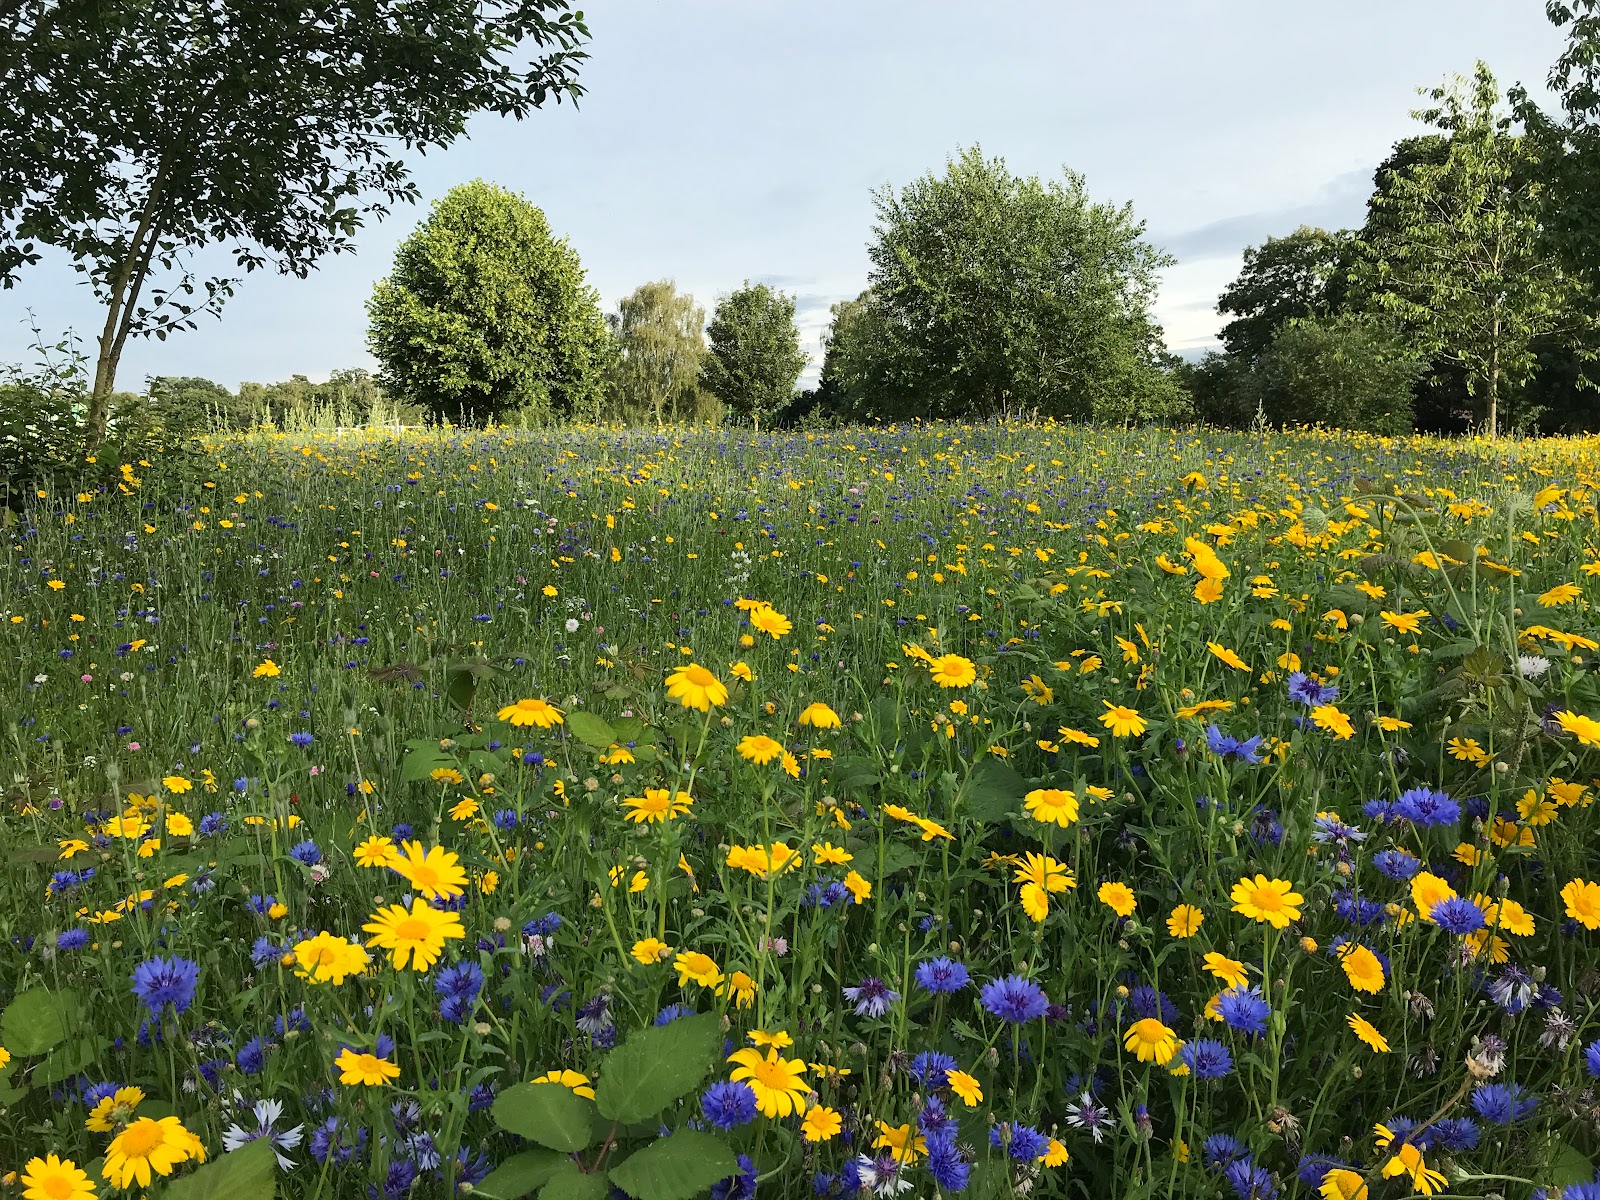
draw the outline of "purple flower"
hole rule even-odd
[[[1009,1123],[1002,1123],[990,1129],[990,1145],[997,1147],[1007,1146],[1009,1155],[1014,1159],[1026,1163],[1034,1163],[1049,1150],[1049,1139],[1038,1131],[1028,1126]]]
[[[1374,866],[1385,876],[1398,881],[1407,881],[1421,870],[1422,864],[1420,860],[1408,852],[1400,849],[1387,849],[1374,855],[1372,861]]]
[[[154,958],[138,965],[132,977],[133,991],[144,1003],[152,1016],[159,1016],[165,1007],[170,1005],[178,1015],[187,1011],[192,1002],[200,971],[198,963],[174,955],[172,959]]]
[[[1481,1118],[1495,1124],[1508,1125],[1525,1118],[1533,1112],[1538,1102],[1536,1098],[1529,1095],[1516,1083],[1501,1084],[1485,1084],[1476,1088],[1471,1097],[1471,1105]]]
[[[923,1087],[943,1088],[947,1083],[946,1071],[955,1069],[957,1065],[953,1057],[938,1051],[923,1051],[912,1059],[909,1070],[914,1079]]]
[[[1587,1069],[1591,1076],[1600,1077],[1600,1038],[1588,1045],[1586,1049],[1586,1063]]]
[[[1334,703],[1339,693],[1338,685],[1324,685],[1318,683],[1303,672],[1297,671],[1291,674],[1287,682],[1287,691],[1289,698],[1310,707]]]
[[[1458,824],[1461,818],[1461,807],[1447,793],[1425,787],[1416,787],[1403,792],[1397,799],[1394,809],[1395,814],[1421,828]]]
[[[293,745],[300,748],[308,747],[313,744],[314,739],[312,734],[305,732],[297,732],[290,735],[290,740]]]
[[[918,964],[914,977],[917,985],[929,993],[936,994],[952,993],[970,984],[970,973],[965,966],[946,957],[939,957]]]
[[[317,865],[321,860],[321,852],[314,840],[308,839],[292,847],[289,851],[289,855],[297,861],[308,867]]]
[[[1020,1024],[1042,1017],[1048,1008],[1048,1000],[1044,991],[1036,984],[1020,975],[1011,975],[988,983],[981,989],[980,1000],[984,1008],[993,1016],[1011,1023]]]
[[[842,990],[845,998],[854,1003],[856,1015],[876,1018],[884,1015],[889,1009],[891,1005],[900,999],[900,994],[890,988],[881,980],[875,977],[867,977],[854,987],[847,987]]]

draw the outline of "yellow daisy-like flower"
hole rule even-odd
[[[272,659],[266,659],[254,668],[252,675],[256,679],[277,677],[282,673],[279,667]]]
[[[342,984],[348,976],[365,970],[370,961],[370,955],[362,946],[322,931],[313,937],[301,940],[293,948],[293,955],[298,968],[295,974],[314,983]]]
[[[729,665],[729,674],[745,682],[753,682],[755,677],[753,671],[745,661],[738,661]]]
[[[1309,716],[1316,726],[1339,740],[1350,740],[1354,735],[1354,729],[1349,717],[1334,705],[1326,704],[1313,707]]]
[[[1566,915],[1590,930],[1600,929],[1600,883],[1587,882],[1575,878],[1564,886],[1559,894],[1564,903]]]
[[[459,822],[469,820],[478,813],[480,806],[476,800],[469,797],[461,800],[449,809],[449,816],[454,820]]]
[[[1352,1013],[1347,1016],[1347,1024],[1360,1040],[1376,1053],[1390,1053],[1389,1044],[1383,1036],[1372,1024],[1357,1014]]]
[[[678,975],[680,986],[686,986],[691,982],[703,987],[714,988],[722,984],[725,978],[715,961],[705,954],[696,950],[677,954],[674,961],[674,967]]]
[[[439,846],[424,851],[421,841],[408,841],[403,844],[402,851],[389,866],[408,881],[417,892],[430,901],[440,898],[454,899],[464,894],[467,877],[458,855]]]
[[[162,778],[162,785],[168,791],[175,794],[183,794],[189,792],[194,786],[192,781],[182,776],[170,775]]]
[[[927,665],[931,677],[936,684],[942,688],[968,687],[976,680],[976,668],[972,661],[958,654],[948,654],[928,660]]]
[[[910,1123],[897,1127],[892,1127],[880,1119],[877,1123],[878,1135],[873,1144],[873,1149],[888,1149],[895,1161],[905,1164],[913,1163],[926,1152],[926,1141],[914,1124]]]
[[[365,868],[392,867],[399,859],[399,853],[392,839],[387,836],[370,836],[354,848],[354,856],[358,865]]]
[[[1583,745],[1600,747],[1600,722],[1588,717],[1577,714],[1569,710],[1555,712],[1555,718],[1564,731],[1575,736]]]
[[[627,818],[637,823],[661,823],[689,812],[693,802],[691,797],[682,792],[670,792],[666,789],[646,788],[644,797],[625,797],[622,802]]]
[[[389,951],[392,965],[399,970],[408,965],[417,972],[427,971],[441,955],[446,939],[464,939],[465,932],[457,913],[441,911],[420,903],[413,903],[410,909],[398,904],[379,909],[362,928],[371,935],[368,945]]]
[[[566,1087],[577,1095],[591,1100],[595,1099],[595,1092],[590,1077],[580,1072],[569,1069],[560,1069],[547,1072],[530,1080],[531,1084],[556,1084]]]
[[[775,640],[791,632],[793,627],[791,621],[784,615],[778,612],[769,605],[761,605],[750,610],[748,616],[751,626],[768,634]]]
[[[727,1060],[737,1068],[729,1076],[733,1082],[746,1082],[755,1093],[759,1111],[769,1118],[786,1117],[803,1111],[809,1088],[801,1079],[807,1069],[804,1061],[783,1059],[776,1048],[770,1048],[764,1058],[758,1049],[746,1047],[735,1051]]]
[[[1418,913],[1424,920],[1431,920],[1432,909],[1438,904],[1456,897],[1456,893],[1445,880],[1429,872],[1423,871],[1413,877],[1410,884],[1411,897]]]
[[[975,1107],[983,1101],[983,1094],[978,1079],[966,1072],[954,1068],[946,1070],[946,1081],[951,1090],[969,1108]]]
[[[1167,919],[1167,926],[1170,936],[1181,939],[1191,937],[1199,931],[1204,919],[1204,914],[1198,907],[1188,904],[1176,905]]]
[[[1252,669],[1237,653],[1217,642],[1206,642],[1207,649],[1217,659],[1233,669],[1248,672]]]
[[[1098,748],[1100,741],[1099,737],[1070,727],[1060,727],[1057,731],[1058,735],[1065,741],[1071,744],[1079,745],[1089,748]]]
[[[533,726],[542,729],[547,729],[564,723],[563,711],[541,698],[523,698],[497,711],[497,718],[517,727]]]
[[[73,1159],[61,1160],[53,1153],[43,1158],[34,1157],[27,1162],[21,1177],[24,1200],[76,1200],[80,1197],[93,1198],[96,1194],[95,1187],[83,1170],[77,1167]]]
[[[1564,583],[1555,586],[1538,596],[1538,603],[1544,607],[1552,607],[1565,605],[1573,602],[1582,594],[1582,590],[1578,585],[1571,583]]]
[[[1326,1173],[1319,1188],[1319,1194],[1326,1200],[1369,1200],[1369,1191],[1364,1176],[1359,1172],[1345,1168],[1333,1168]]]
[[[1070,790],[1049,788],[1031,790],[1024,798],[1024,806],[1031,816],[1040,823],[1054,824],[1062,828],[1068,828],[1079,817],[1079,805],[1076,795]]]
[[[1293,891],[1293,884],[1288,881],[1268,878],[1258,873],[1254,880],[1243,878],[1232,888],[1231,898],[1234,902],[1233,911],[1281,930],[1300,916],[1299,905],[1303,903],[1303,896]]]
[[[781,755],[784,749],[781,743],[765,735],[750,735],[742,738],[737,746],[737,752],[744,758],[759,765],[766,765]]]
[[[1138,711],[1126,706],[1113,704],[1108,701],[1102,701],[1107,711],[1101,715],[1100,722],[1117,738],[1142,735],[1147,730],[1147,724]]]
[[[203,1162],[206,1156],[202,1143],[175,1115],[158,1119],[140,1118],[133,1121],[116,1136],[108,1146],[102,1167],[102,1176],[116,1188],[128,1188],[135,1183],[148,1189],[154,1176],[169,1176],[176,1165],[192,1159]]]
[[[1154,1062],[1159,1065],[1166,1065],[1175,1055],[1181,1043],[1173,1030],[1155,1018],[1145,1018],[1131,1024],[1124,1039],[1124,1048],[1136,1054],[1139,1062]]]
[[[842,1117],[835,1109],[820,1105],[816,1105],[808,1110],[801,1126],[802,1138],[809,1143],[820,1143],[830,1140],[842,1131]]]
[[[668,696],[687,708],[693,708],[705,713],[727,702],[728,688],[708,669],[695,663],[680,665],[666,679]]]
[[[1339,958],[1348,980],[1356,990],[1375,994],[1384,989],[1385,975],[1382,963],[1370,949],[1358,943],[1347,943],[1340,951]]]
[[[630,952],[632,957],[643,965],[652,965],[671,957],[673,953],[672,947],[654,936],[634,942]]]
[[[1136,908],[1136,898],[1132,889],[1124,883],[1117,881],[1103,883],[1097,891],[1097,898],[1111,909],[1117,916],[1125,918],[1131,916]]]
[[[399,1077],[400,1070],[397,1064],[367,1052],[357,1052],[346,1046],[335,1059],[334,1064],[340,1072],[340,1082],[347,1085],[379,1086]]]
[[[85,1128],[92,1132],[109,1133],[131,1121],[137,1108],[146,1099],[146,1094],[136,1086],[118,1087],[113,1095],[100,1099],[90,1111],[85,1122]]]
[[[844,849],[827,842],[822,843],[814,843],[811,848],[817,865],[842,865],[852,861],[854,856]]]
[[[1202,961],[1204,968],[1214,976],[1227,984],[1229,988],[1242,988],[1248,985],[1248,974],[1242,961],[1230,958],[1221,953],[1212,951],[1205,954]]]
[[[797,719],[797,724],[820,729],[837,729],[843,725],[838,713],[825,703],[814,702],[804,708]]]
[[[1428,1167],[1422,1151],[1410,1142],[1402,1143],[1384,1166],[1381,1173],[1384,1178],[1408,1176],[1414,1192],[1427,1196],[1446,1187],[1448,1181],[1445,1175]]]

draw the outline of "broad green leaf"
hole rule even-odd
[[[605,1117],[624,1122],[642,1121],[661,1113],[669,1104],[694,1090],[716,1064],[721,1055],[723,1036],[718,1015],[703,1014],[639,1031],[607,1056],[596,1091],[596,1106]]]
[[[67,990],[56,992],[37,987],[18,995],[0,1016],[0,1043],[14,1055],[24,1056],[41,1054],[64,1041],[77,1024],[80,1005],[76,994]]]
[[[186,1176],[175,1179],[165,1185],[161,1194],[169,1200],[274,1200],[276,1165],[273,1147],[270,1139],[262,1138],[247,1143],[236,1151],[225,1153]]]
[[[515,1084],[496,1099],[491,1110],[492,1117],[500,1127],[555,1150],[574,1153],[591,1144],[594,1104],[559,1083]]]
[[[1558,1141],[1554,1148],[1551,1165],[1546,1174],[1546,1179],[1550,1184],[1561,1187],[1588,1182],[1594,1178],[1594,1165],[1587,1155],[1563,1141]]]
[[[559,1152],[544,1148],[535,1148],[515,1155],[501,1164],[474,1189],[474,1194],[486,1196],[491,1200],[517,1200],[543,1186],[566,1160]]]
[[[456,767],[456,763],[454,758],[434,744],[423,743],[408,750],[402,762],[402,782],[413,782],[428,778],[435,769]]]
[[[573,735],[586,744],[597,749],[606,749],[618,740],[618,735],[609,723],[595,714],[582,710],[576,710],[566,714],[565,721],[567,728]]]
[[[612,1182],[638,1200],[690,1200],[738,1171],[738,1164],[731,1150],[718,1138],[702,1132],[681,1130],[664,1139],[656,1140],[611,1170]]]
[[[1023,777],[1006,764],[986,758],[975,766],[969,776],[961,806],[961,812],[985,823],[997,823],[1019,809],[1028,789]]]
[[[607,1172],[584,1174],[576,1162],[569,1160],[560,1165],[539,1193],[540,1200],[607,1200],[610,1189]]]

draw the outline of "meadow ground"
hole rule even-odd
[[[1600,647],[1600,441],[1453,443],[1312,433],[1274,435],[940,425],[771,436],[722,431],[253,436],[123,467],[116,488],[37,497],[6,527],[0,574],[5,790],[0,810],[0,1172],[28,1200],[98,1194],[372,1197],[541,1194],[548,1200],[831,1195],[1124,1196],[1600,1196],[1600,683],[1590,668]]]

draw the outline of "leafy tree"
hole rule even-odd
[[[670,279],[642,284],[619,304],[618,312],[607,318],[617,346],[609,381],[614,407],[627,419],[641,411],[649,414],[659,429],[667,415],[679,416],[693,409],[706,347],[704,338],[705,312],[689,294],[679,294]]]
[[[1268,348],[1279,330],[1291,319],[1328,314],[1334,307],[1348,264],[1350,234],[1303,226],[1283,237],[1267,239],[1261,246],[1246,248],[1240,273],[1222,294],[1217,305],[1219,313],[1234,317],[1219,332],[1227,351],[1250,365]]]
[[[1353,282],[1367,302],[1399,319],[1425,354],[1464,368],[1480,425],[1492,435],[1499,427],[1501,399],[1527,381],[1535,367],[1534,341],[1540,337],[1581,326],[1588,320],[1576,308],[1577,287],[1558,265],[1540,252],[1540,175],[1526,140],[1512,131],[1512,119],[1499,111],[1499,89],[1488,67],[1479,63],[1469,91],[1463,80],[1427,92],[1435,105],[1413,115],[1441,129],[1449,141],[1441,160],[1424,157],[1407,168],[1388,172],[1386,189],[1372,199],[1381,221],[1358,241]]]
[[[798,377],[810,359],[800,348],[800,336],[795,324],[795,299],[764,284],[745,284],[720,300],[708,328],[709,350],[702,367],[702,386],[736,413],[751,419],[758,431],[763,417],[771,418],[792,401]]]
[[[348,251],[363,220],[418,197],[401,154],[447,145],[464,132],[470,114],[484,109],[521,118],[548,100],[577,92],[576,74],[587,29],[565,0],[412,0],[404,6],[373,0],[0,0],[0,263],[0,282],[9,287],[45,244],[64,248],[106,309],[92,385],[90,442],[101,438],[121,354],[130,335],[164,337],[219,309],[242,275],[266,266],[304,277],[325,254]],[[202,279],[192,252],[213,243],[227,246],[236,268],[225,275]]]
[[[894,327],[883,305],[869,288],[854,299],[835,303],[830,310],[832,319],[823,336],[824,357],[815,405],[822,416],[843,420],[867,420],[890,414],[904,390],[898,383],[898,368],[905,357],[896,342]]]
[[[1013,176],[1000,158],[986,159],[976,146],[947,161],[943,177],[930,173],[897,191],[886,187],[873,194],[878,221],[870,250],[872,295],[890,332],[883,344],[893,348],[894,369],[881,372],[889,388],[874,415],[952,417],[1040,412],[1057,416],[1118,420],[1170,416],[1181,395],[1162,368],[1162,335],[1151,314],[1159,269],[1173,261],[1148,243],[1130,207],[1091,203],[1082,177],[1068,170],[1060,182]]]
[[[1174,369],[1177,382],[1187,393],[1196,419],[1209,425],[1224,428],[1245,428],[1251,424],[1257,413],[1253,396],[1247,399],[1243,385],[1250,365],[1240,356],[1211,351],[1196,363],[1182,362]]]
[[[1427,367],[1408,338],[1389,319],[1370,313],[1346,313],[1331,317],[1311,317],[1294,320],[1282,328],[1245,378],[1241,393],[1253,413],[1258,406],[1270,420],[1280,424],[1320,424],[1399,435],[1412,429],[1412,389]]]
[[[504,417],[518,408],[535,417],[592,417],[597,413],[611,350],[609,332],[575,250],[553,236],[543,213],[520,195],[480,180],[453,188],[398,248],[391,276],[378,282],[368,303],[368,345],[381,367],[379,382],[388,393],[453,421]]]
[[[149,379],[146,386],[146,396],[163,420],[176,428],[199,429],[214,424],[226,425],[232,422],[234,415],[235,397],[227,388],[208,379],[197,377],[156,376]]]
[[[1539,144],[1547,190],[1541,224],[1546,244],[1567,270],[1584,278],[1591,287],[1600,285],[1600,193],[1594,182],[1600,175],[1600,0],[1546,0],[1546,14],[1556,26],[1567,29],[1568,42],[1548,75],[1547,87],[1559,97],[1560,114],[1546,114],[1533,103],[1523,87],[1512,88],[1511,96],[1515,112],[1526,125],[1530,138]]]

